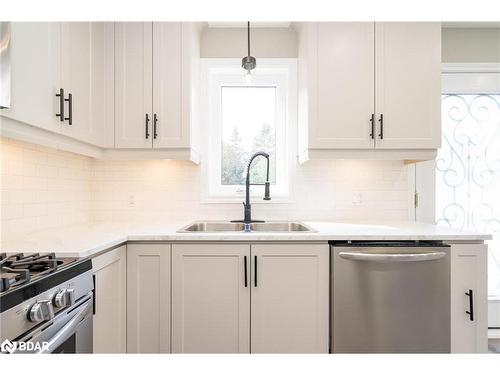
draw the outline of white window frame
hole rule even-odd
[[[221,158],[222,154],[221,139],[222,135],[221,120],[221,88],[225,86],[249,86],[246,80],[244,71],[241,67],[241,59],[208,59],[201,59],[202,99],[202,113],[203,143],[202,184],[202,202],[211,203],[240,202],[245,193],[244,186],[236,185],[222,185],[220,181],[221,175]],[[293,194],[291,186],[291,167],[296,149],[294,142],[296,138],[296,114],[297,76],[296,59],[287,59],[257,59],[257,68],[253,71],[250,86],[276,87],[277,108],[276,119],[276,184],[271,186],[271,201],[265,201],[256,198],[252,203],[273,203],[290,202]],[[251,195],[257,198],[264,195],[263,186],[251,186]]]

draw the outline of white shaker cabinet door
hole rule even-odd
[[[12,22],[11,27],[11,108],[1,110],[1,115],[13,119],[54,132],[60,132],[63,124],[56,115],[60,112],[59,100],[56,96],[61,88],[60,65],[61,31],[61,24],[53,22]]]
[[[487,245],[481,244],[451,244],[451,251],[451,331],[451,353],[485,353],[488,349],[488,328],[487,305]]]
[[[250,246],[238,244],[173,244],[172,252],[172,353],[248,353],[250,344]],[[245,287],[245,260],[247,269]]]
[[[113,120],[113,64],[114,30],[113,23],[97,22],[66,22],[62,24],[61,41],[61,63],[62,85],[65,90],[65,118],[67,119],[62,127],[63,134],[82,141],[99,146],[108,147],[113,145],[112,134],[114,125]]]
[[[328,353],[329,322],[329,248],[328,244],[263,244],[251,246],[252,269],[251,276],[251,353]]]
[[[440,117],[441,95],[441,23],[407,22],[375,23],[375,89],[377,125],[376,147],[392,149],[435,149],[440,147],[441,137]]]
[[[189,145],[189,128],[185,129],[183,125],[182,110],[182,77],[188,72],[183,72],[183,45],[182,41],[183,35],[183,23],[177,22],[153,22],[153,140],[154,148],[185,147]]]
[[[89,138],[93,144],[103,147],[110,148],[114,148],[114,40],[114,22],[92,22],[92,57],[91,61],[92,71],[91,79],[92,83],[91,90],[91,100]]]
[[[310,124],[310,148],[373,148],[374,144],[372,133],[371,119],[374,112],[374,22],[320,22],[315,24],[317,45],[317,71],[315,77],[317,81],[317,92],[311,91],[311,101],[317,96],[317,121]]]
[[[127,353],[170,353],[170,302],[171,244],[127,244]]]
[[[93,318],[93,353],[126,353],[126,246],[122,246],[118,248],[92,259],[95,294],[95,314]]]
[[[92,58],[92,22],[66,22],[62,24],[61,63],[62,85],[65,90],[65,99],[68,100],[65,104],[65,117],[69,119],[64,122],[62,129],[64,134],[80,140],[89,141],[91,125],[91,114],[92,68],[91,60]],[[71,103],[69,100],[69,95],[71,95]]]
[[[115,26],[115,148],[152,148],[153,137],[152,130],[152,96],[153,68],[152,64],[153,52],[153,24],[149,22],[142,23],[138,22],[117,22]]]

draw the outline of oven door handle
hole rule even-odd
[[[411,262],[426,261],[437,260],[442,258],[446,256],[446,253],[441,251],[437,251],[435,252],[405,253],[381,253],[359,252],[339,252],[339,256],[344,259],[352,260],[357,261],[367,261],[383,263],[398,262]]]
[[[36,354],[50,353],[58,347],[68,339],[74,332],[76,328],[83,318],[88,315],[91,307],[91,301],[87,302],[81,307],[79,312],[69,320],[67,324],[62,327],[48,342],[48,344],[40,349]]]

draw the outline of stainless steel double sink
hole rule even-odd
[[[190,233],[194,232],[199,233],[230,232],[269,232],[273,233],[278,232],[314,232],[314,230],[302,223],[298,222],[278,221],[244,224],[245,223],[236,223],[225,221],[197,221],[179,230],[178,232],[186,233]]]

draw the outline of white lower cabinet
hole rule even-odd
[[[181,244],[172,246],[172,352],[180,353],[328,353],[328,286],[329,250],[327,244],[280,244],[258,245],[232,244]]]
[[[251,246],[252,261],[251,322],[251,353],[328,353],[329,311],[329,246],[325,244],[259,244]]]
[[[485,353],[488,349],[487,302],[487,244],[451,244],[451,251],[451,353]]]
[[[170,353],[170,303],[171,257],[171,244],[127,244],[127,353]]]
[[[174,244],[172,250],[172,353],[248,353],[250,348],[250,266],[249,262],[250,252],[250,245],[232,244]],[[247,265],[247,281],[245,287],[245,261]]]
[[[124,352],[139,353],[327,353],[329,329],[329,248],[327,243],[273,243],[265,244],[221,243],[192,243],[173,244],[135,243],[125,246],[93,259],[96,294],[96,314],[94,320],[94,351],[98,353]],[[487,351],[487,277],[486,272],[487,246],[479,243],[471,244],[451,244],[451,353],[478,353]]]
[[[95,314],[93,318],[93,353],[126,353],[126,246],[122,246],[92,259],[92,263],[94,279],[95,305]]]

